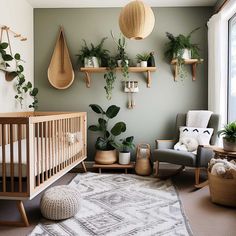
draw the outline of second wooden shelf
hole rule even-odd
[[[184,60],[184,64],[188,65],[192,65],[192,80],[195,81],[196,79],[196,68],[197,64],[199,64],[203,62],[203,59],[197,60],[199,59],[187,59],[189,60]],[[172,65],[175,65],[175,69],[174,78],[175,82],[177,80],[178,72],[178,68],[177,59],[173,59],[171,62]]]
[[[79,69],[81,70],[80,71],[85,73],[85,78],[86,86],[89,88],[91,85],[91,78],[90,74],[93,73],[105,73],[107,70],[107,68],[105,67],[92,68],[88,67],[83,67]],[[146,81],[147,79],[147,87],[150,88],[151,84],[151,72],[155,72],[156,71],[156,67],[129,67],[129,72],[138,73],[146,72],[147,74]],[[121,71],[121,68],[119,67],[117,67],[116,70]]]

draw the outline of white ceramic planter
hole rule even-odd
[[[147,61],[141,61],[140,64],[141,67],[147,67]]]
[[[125,152],[127,153],[121,152],[119,152],[119,164],[124,165],[125,165],[130,163],[130,159],[131,155],[130,152]]]
[[[95,68],[99,67],[99,62],[97,57],[87,57],[89,58],[85,58],[84,61],[84,66],[86,67],[90,67]]]
[[[185,60],[191,59],[191,50],[187,49],[183,49],[182,48],[181,53],[177,53],[177,55],[179,55],[183,52],[182,59],[187,59]],[[176,55],[174,55],[174,59],[176,56]]]
[[[122,60],[117,60],[117,63],[118,67],[122,67],[121,62],[122,64]],[[129,61],[127,60],[125,60],[125,61],[128,66]]]

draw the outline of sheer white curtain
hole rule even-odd
[[[208,109],[216,113],[221,115],[221,123],[224,124],[227,122],[227,82],[228,60],[228,21],[236,12],[236,0],[230,0],[223,8],[219,13],[212,16],[208,22]]]

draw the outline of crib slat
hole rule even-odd
[[[3,192],[6,192],[6,158],[5,154],[6,138],[6,127],[3,123],[2,125],[2,174],[3,182],[2,180],[3,186]]]
[[[44,136],[45,140],[45,180],[49,179],[48,178],[48,169],[49,171],[48,166],[48,162],[49,158],[47,144],[48,139],[48,135],[47,122],[45,122],[45,130],[44,128],[45,132],[45,136],[44,134],[45,138]]]
[[[10,124],[10,172],[11,192],[14,192],[14,151],[13,144],[14,146],[13,139],[13,126],[14,125]]]
[[[41,129],[41,153],[40,151],[41,155],[40,154],[41,158],[41,161],[40,159],[41,167],[41,183],[45,182],[44,181],[44,165],[43,167],[44,162],[43,153],[44,155],[43,144],[44,133],[43,130],[43,122],[40,123]]]
[[[36,143],[37,149],[36,147],[37,151],[37,163],[36,167],[37,171],[37,186],[41,185],[40,184],[40,176],[39,167],[40,163],[39,156],[39,123],[36,123]]]
[[[52,171],[53,176],[55,172],[55,142],[56,144],[55,137],[55,123],[56,122],[52,121],[52,168],[53,166]]]
[[[51,177],[52,163],[52,158],[51,147],[52,149],[51,142],[51,137],[52,139],[51,134],[51,121],[49,121],[48,124],[48,145],[49,161],[49,171],[48,175],[49,179]]]
[[[18,131],[17,130],[18,136],[17,135],[18,142],[18,170],[19,186],[19,192],[22,192],[22,148],[21,144],[22,140],[22,129],[21,124],[19,124],[17,125]]]
[[[58,166],[59,152],[58,151],[59,143],[58,139],[59,140],[58,125],[58,120],[56,120],[55,123],[56,127],[55,125],[56,133],[56,144],[55,148],[56,146],[55,152],[56,160],[55,158],[56,164],[55,162],[56,166],[56,174],[58,171]]]

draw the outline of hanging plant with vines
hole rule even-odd
[[[9,43],[4,42],[0,43],[0,69],[6,73],[7,73],[7,76],[13,79],[15,78],[17,79],[16,88],[17,93],[14,98],[18,101],[22,108],[23,104],[24,96],[28,95],[33,98],[33,102],[27,107],[37,109],[38,105],[38,101],[37,96],[38,92],[38,88],[34,88],[31,82],[30,81],[26,81],[23,72],[24,72],[24,68],[22,64],[21,64],[23,61],[19,53],[16,53],[13,58]],[[15,61],[16,66],[15,70],[9,70],[10,64],[8,63],[12,61]],[[9,46],[10,54],[6,52]]]

